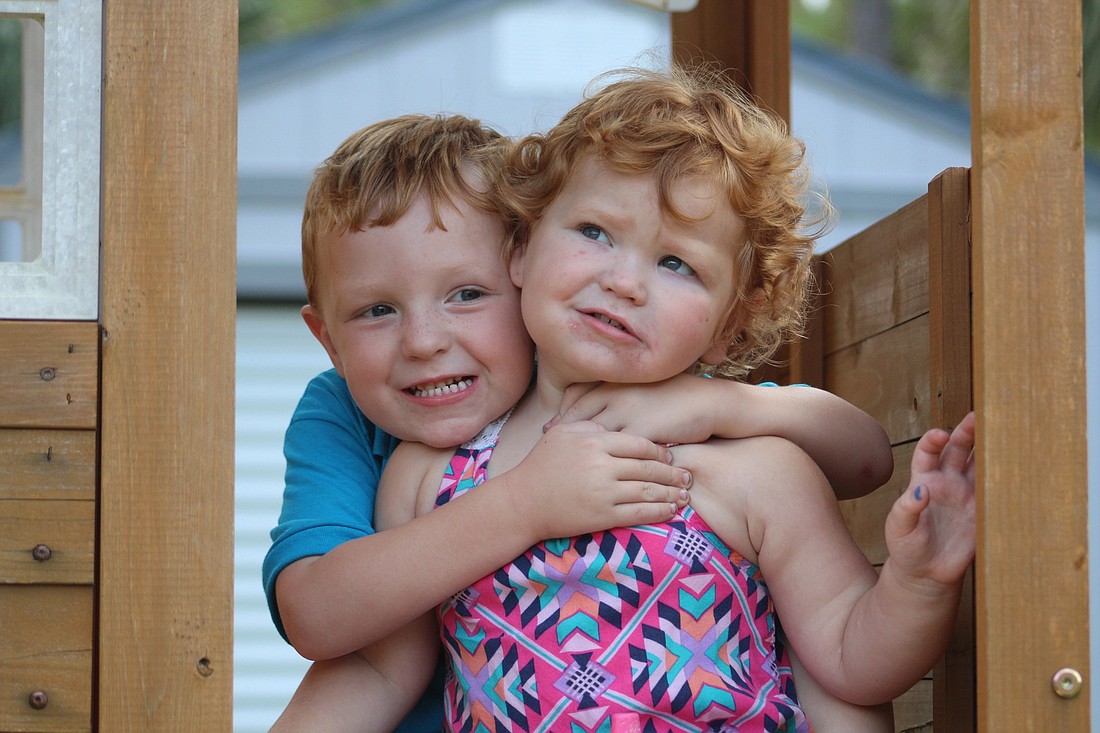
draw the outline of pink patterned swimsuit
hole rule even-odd
[[[441,631],[449,662],[445,697],[447,730],[460,732],[553,731],[564,733],[698,731],[807,733],[810,729],[797,702],[784,651],[777,650],[772,603],[757,567],[728,549],[699,516],[688,507],[668,523],[620,529],[539,543],[508,565],[451,598],[439,608]],[[436,503],[440,505],[482,483],[503,419],[457,450],[446,471]]]

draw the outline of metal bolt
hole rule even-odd
[[[45,691],[41,690],[36,690],[29,695],[28,700],[30,707],[36,710],[43,710],[48,704],[48,697]]]
[[[1052,686],[1056,695],[1065,699],[1070,699],[1075,697],[1081,692],[1083,685],[1083,679],[1081,673],[1072,668],[1067,667],[1059,670],[1055,673],[1052,679]]]
[[[56,369],[52,367],[43,367],[39,372],[40,379],[43,381],[52,381],[56,376]]]
[[[44,562],[49,560],[52,556],[52,551],[50,547],[44,544],[38,544],[31,551],[34,559],[39,562]]]

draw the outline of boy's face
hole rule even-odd
[[[447,230],[432,228],[428,203],[422,196],[402,219],[390,226],[326,235],[319,241],[317,303],[303,308],[303,318],[324,347],[363,413],[373,422],[396,437],[446,448],[468,440],[520,398],[531,380],[533,365],[533,348],[521,321],[518,293],[500,257],[503,228],[498,220],[461,202],[456,210],[445,206],[442,218]]]
[[[668,379],[700,362],[715,363],[725,356],[724,332],[735,293],[734,244],[743,238],[743,223],[717,188],[702,177],[684,177],[673,186],[672,202],[677,210],[696,221],[682,222],[662,212],[654,176],[618,173],[590,154],[581,159],[565,186],[533,229],[526,249],[511,260],[512,280],[521,287],[524,322],[540,351],[539,373],[563,386],[575,382],[605,381],[641,383]]]

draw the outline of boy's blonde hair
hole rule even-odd
[[[739,280],[724,336],[730,343],[725,363],[713,367],[714,374],[738,378],[767,360],[784,341],[799,334],[811,275],[812,244],[823,230],[804,221],[810,174],[804,165],[804,145],[790,134],[782,121],[759,107],[720,73],[702,67],[664,71],[628,69],[602,76],[593,83],[614,80],[589,95],[548,132],[520,139],[503,170],[502,191],[510,216],[506,255],[526,245],[530,232],[573,173],[580,158],[591,153],[618,172],[655,175],[661,206],[668,215],[686,220],[671,204],[671,187],[685,175],[712,177],[744,223],[744,241],[730,241]]]
[[[310,304],[316,305],[317,251],[321,237],[330,233],[342,233],[370,227],[392,225],[405,215],[421,193],[427,196],[434,226],[445,229],[439,213],[443,205],[455,206],[456,198],[496,217],[504,217],[494,185],[511,140],[476,120],[459,115],[406,115],[372,124],[351,135],[318,167],[306,197],[302,225],[302,268]]]

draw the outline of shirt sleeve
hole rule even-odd
[[[308,385],[289,423],[284,440],[286,472],[282,507],[278,523],[271,532],[272,543],[264,560],[262,574],[264,588],[273,622],[281,635],[286,639],[277,604],[275,585],[278,574],[288,565],[307,556],[323,555],[344,542],[374,533],[373,512],[377,488],[384,463],[398,443],[397,439],[370,423],[357,408],[343,379],[333,369],[316,376]]]

